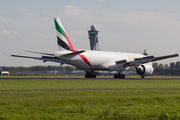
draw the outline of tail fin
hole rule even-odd
[[[59,18],[57,17],[54,18],[55,25],[57,36],[57,41],[58,45],[64,49],[69,50],[74,50],[74,49],[71,43],[65,30]]]

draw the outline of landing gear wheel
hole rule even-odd
[[[142,74],[141,79],[145,79],[145,75],[144,77]]]
[[[96,78],[96,75],[94,74],[85,74],[85,78]]]
[[[114,78],[123,79],[125,78],[125,74],[116,74],[115,73]]]

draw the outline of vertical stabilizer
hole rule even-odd
[[[68,50],[74,50],[73,45],[72,47],[71,41],[70,41],[68,36],[59,18],[57,17],[54,18],[55,25],[57,36],[57,42],[59,46],[63,49]]]
[[[148,54],[146,51],[146,49],[144,49],[143,55],[147,56]]]

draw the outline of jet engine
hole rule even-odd
[[[153,72],[153,67],[150,65],[141,65],[137,67],[136,70],[139,75],[146,76],[151,75]]]

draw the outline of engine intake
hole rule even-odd
[[[138,66],[136,69],[137,73],[140,75],[147,76],[152,74],[153,72],[153,67],[150,65],[140,65],[142,66]]]

